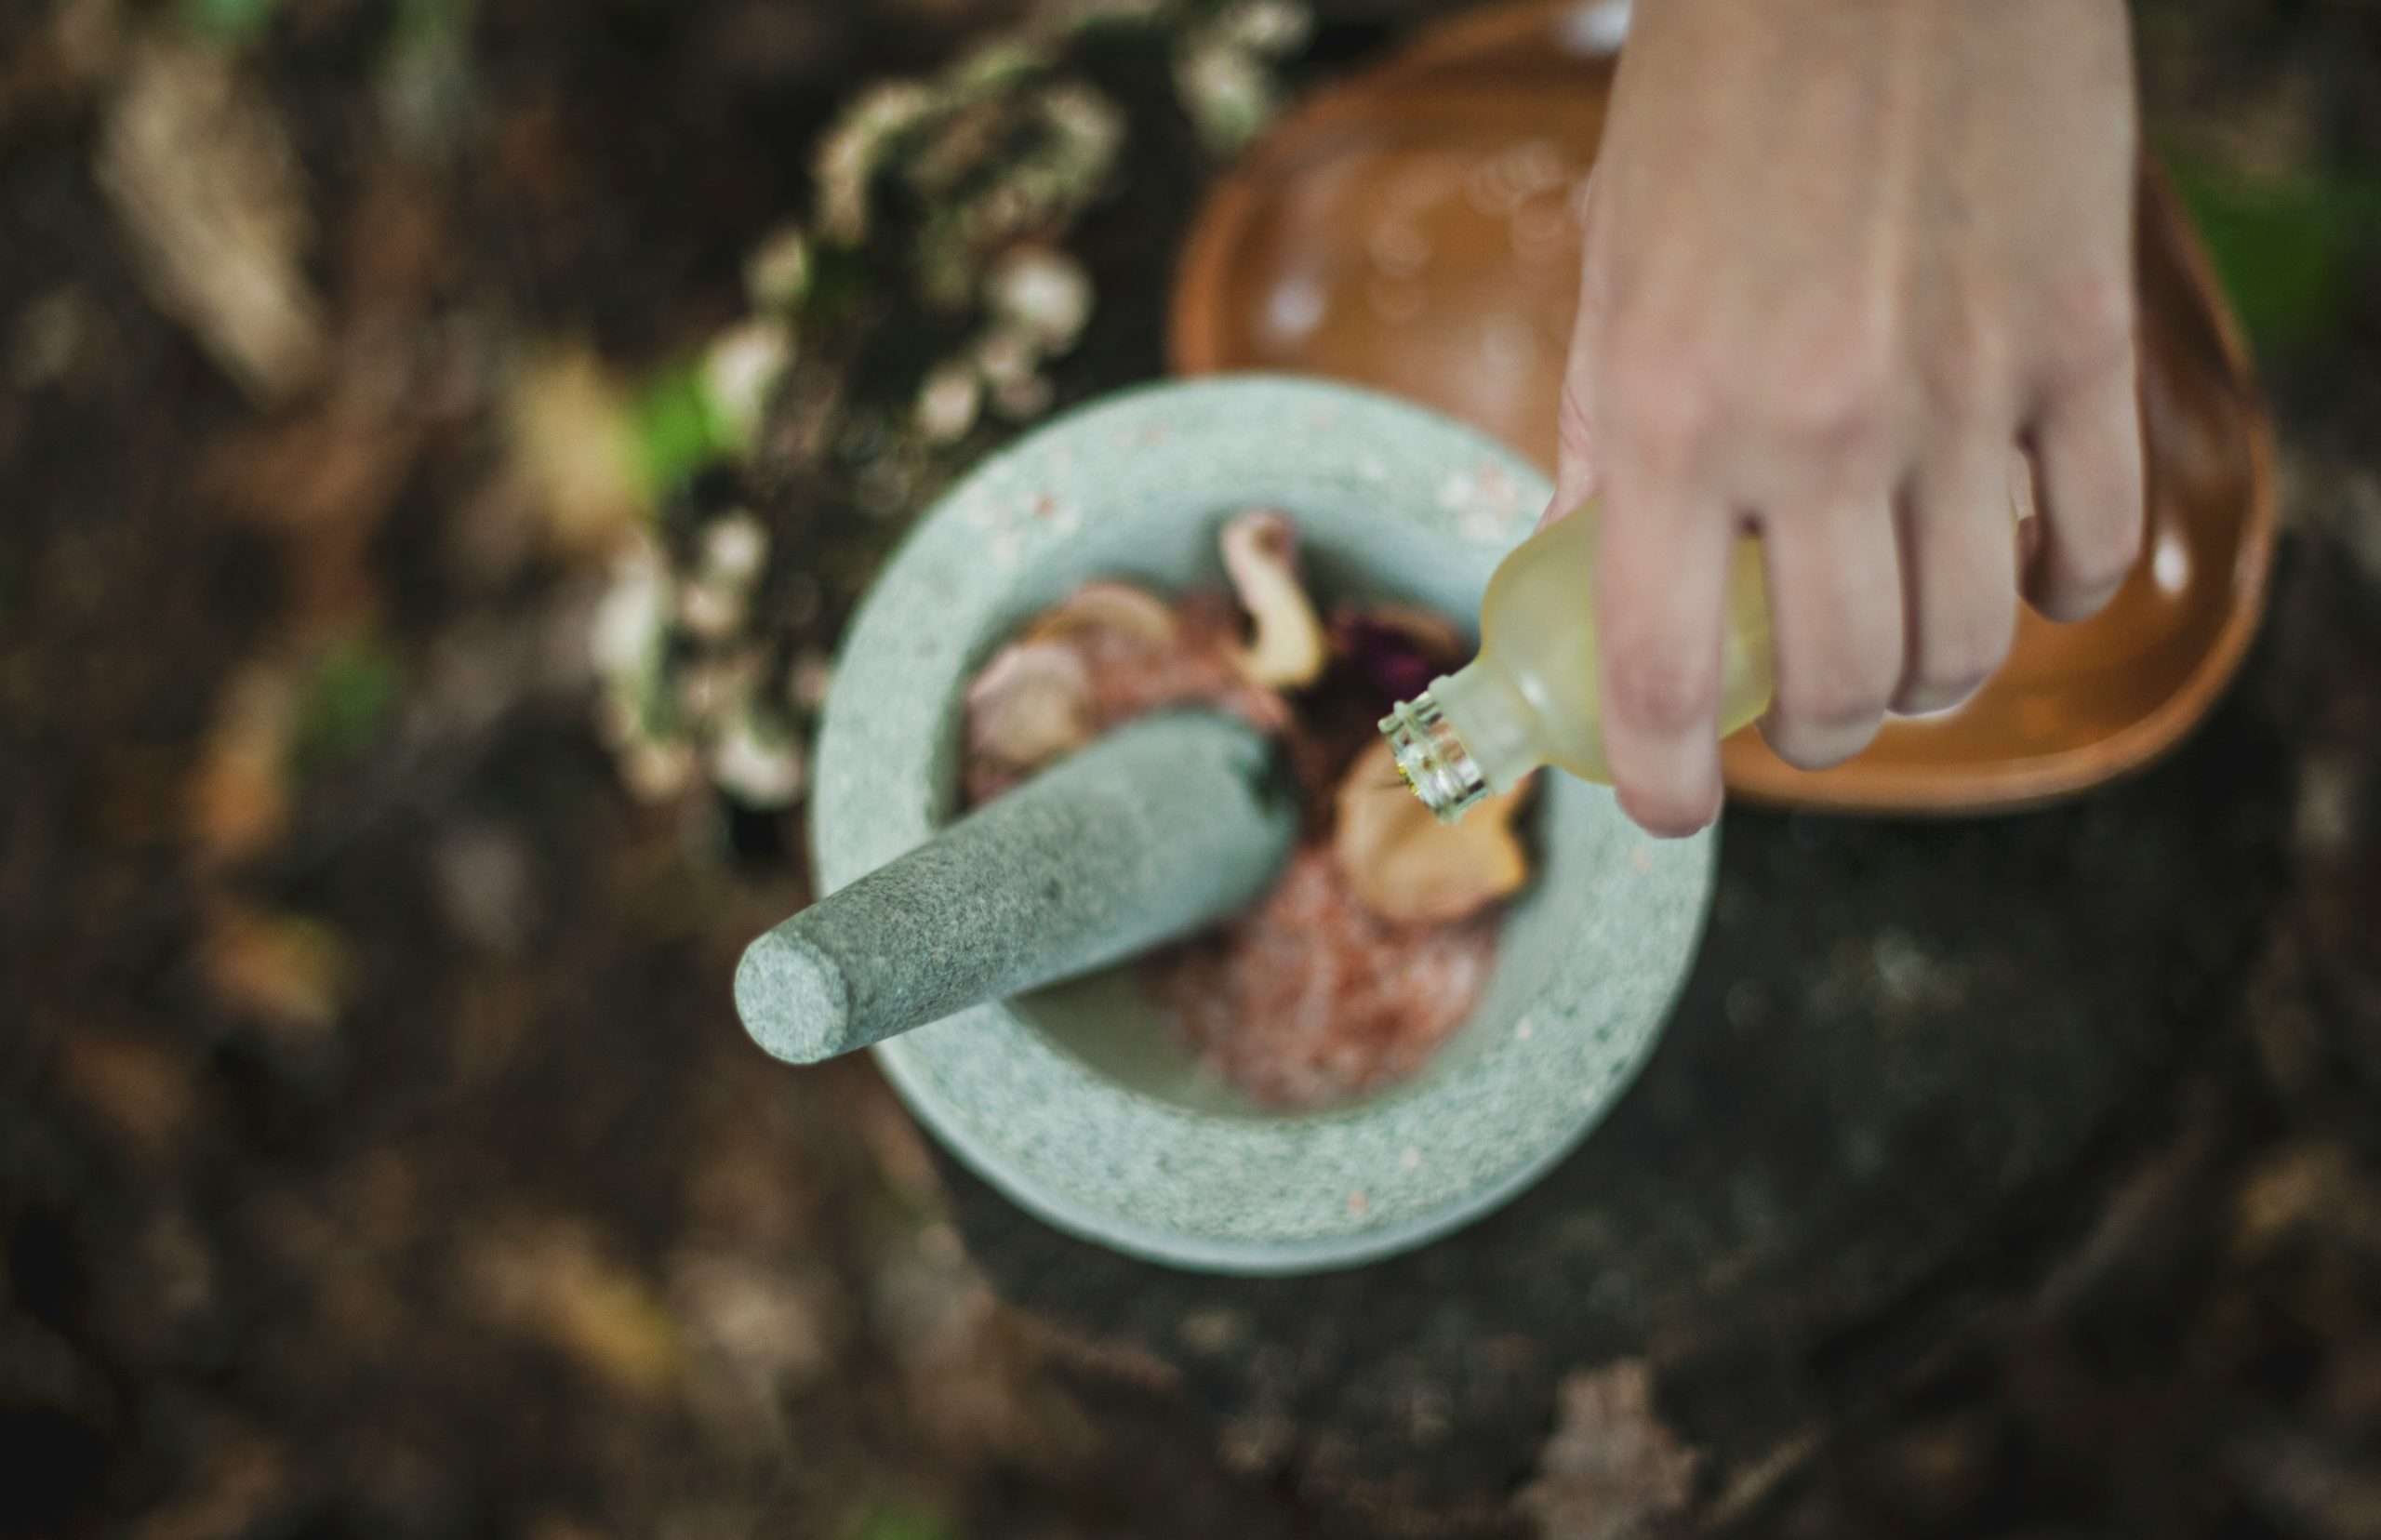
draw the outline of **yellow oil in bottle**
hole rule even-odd
[[[1602,730],[1598,650],[1591,607],[1596,553],[1597,504],[1591,503],[1539,531],[1506,556],[1492,577],[1483,604],[1481,653],[1470,664],[1399,706],[1379,724],[1406,781],[1443,822],[1453,822],[1485,796],[1508,792],[1528,773],[1549,763],[1587,780],[1610,784]],[[1773,686],[1769,619],[1758,541],[1746,536],[1733,551],[1726,603],[1719,731],[1723,737],[1754,720],[1766,709]]]

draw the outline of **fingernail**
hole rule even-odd
[[[1709,750],[1685,739],[1669,746],[1641,746],[1634,758],[1643,761],[1650,747],[1656,763],[1651,767],[1641,765],[1616,788],[1623,811],[1635,822],[1657,837],[1679,838],[1693,835],[1717,819],[1724,791],[1711,764]]]

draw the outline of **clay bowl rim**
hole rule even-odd
[[[1855,815],[1949,817],[2019,812],[2055,803],[2139,772],[2176,745],[2203,721],[2237,675],[2264,617],[2279,524],[2273,431],[2251,353],[2204,248],[2163,169],[2145,150],[2137,184],[2145,216],[2177,257],[2240,406],[2247,454],[2249,501],[2233,563],[2234,601],[2212,642],[2182,682],[2156,707],[2104,737],[2040,755],[1923,768],[1853,761],[1820,773],[1798,771],[1770,753],[1752,727],[1727,743],[1723,765],[1729,792],[1772,806]],[[1228,326],[1222,309],[1230,263],[1268,192],[1314,135],[1373,107],[1386,87],[1413,73],[1519,37],[1578,8],[1576,0],[1511,0],[1430,25],[1374,67],[1322,87],[1287,113],[1211,185],[1186,237],[1168,306],[1167,353],[1171,372],[1183,378],[1207,378],[1245,368],[1226,359]]]
[[[1216,1272],[1284,1275],[1350,1266],[1404,1251],[1486,1215],[1544,1175],[1612,1110],[1658,1042],[1693,968],[1715,883],[1716,835],[1656,843],[1626,822],[1605,789],[1575,782],[1548,788],[1541,812],[1559,813],[1592,870],[1598,914],[1548,909],[1509,992],[1495,981],[1462,1041],[1409,1083],[1343,1109],[1271,1118],[1195,1109],[1095,1070],[1007,1002],[989,1004],[874,1046],[871,1053],[904,1101],[945,1147],[1014,1201],[1060,1228],[1151,1261]],[[945,818],[959,697],[988,644],[1017,622],[1017,593],[1070,566],[1061,544],[1096,521],[1035,516],[1048,502],[1090,511],[1143,496],[1098,456],[1106,446],[1176,457],[1143,468],[1153,484],[1238,455],[1241,463],[1194,492],[1207,520],[1248,490],[1230,478],[1252,477],[1289,509],[1363,497],[1416,551],[1445,550],[1448,581],[1479,582],[1534,520],[1546,483],[1536,468],[1478,431],[1407,402],[1337,382],[1255,375],[1154,383],[1076,408],[986,460],[943,496],[888,564],[852,623],[821,732],[808,834],[821,894],[848,883],[924,840]],[[1508,477],[1503,499],[1486,518],[1445,498],[1449,479],[1492,467]],[[939,624],[912,623],[925,599]],[[1411,490],[1374,501],[1377,485]],[[1497,1131],[1483,1155],[1479,1129]]]

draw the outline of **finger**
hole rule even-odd
[[[1723,508],[1692,501],[1679,483],[1666,479],[1640,486],[1619,482],[1611,489],[1599,527],[1595,600],[1605,752],[1624,812],[1650,832],[1666,837],[1690,834],[1716,818],[1722,796],[1717,736],[1726,578],[1733,528]]]
[[[2041,419],[2029,436],[2038,474],[2041,541],[2026,575],[2027,598],[2047,617],[2061,621],[2082,620],[2097,612],[2122,582],[2138,554],[2144,524],[2143,447],[2135,374],[2129,365],[2108,370],[2063,400]]]
[[[1600,260],[1595,241],[1583,243],[1579,305],[1575,318],[1557,412],[1557,458],[1554,498],[1540,522],[1541,526],[1573,511],[1597,494],[1599,487],[1595,445],[1595,364],[1601,355]],[[1578,193],[1577,218],[1588,230],[1594,179],[1592,169]]]
[[[1802,769],[1821,769],[1855,755],[1874,737],[1903,671],[1904,615],[1900,564],[1893,521],[1884,509],[1851,503],[1807,510],[1774,520],[1762,538],[1776,692],[1762,724],[1763,736],[1779,757]]]
[[[2013,638],[2017,606],[2018,537],[2010,490],[2010,458],[2002,445],[1982,437],[1930,454],[1910,484],[1900,519],[1900,550],[1906,610],[1903,668],[1890,708],[1900,714],[1918,714],[1947,710],[1967,699],[2003,661]]]

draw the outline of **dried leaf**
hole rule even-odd
[[[229,686],[193,770],[188,794],[187,819],[194,857],[201,866],[228,865],[259,854],[279,839],[289,820],[291,799],[291,746],[297,717],[298,682],[287,668],[251,663]]]
[[[657,1397],[675,1386],[683,1371],[683,1344],[677,1321],[647,1281],[619,1263],[578,1225],[557,1221],[539,1227],[512,1227],[484,1239],[464,1259],[465,1290],[486,1314],[512,1330],[539,1338],[623,1390]]]
[[[322,304],[304,273],[304,255],[312,232],[294,153],[264,91],[238,78],[227,55],[201,46],[150,41],[134,50],[120,90],[108,107],[97,153],[97,178],[138,252],[145,283],[157,307],[186,324],[219,364],[261,405],[284,403],[315,378],[327,348]]]
[[[1444,825],[1402,783],[1389,745],[1376,742],[1359,756],[1339,785],[1334,856],[1358,898],[1375,913],[1395,922],[1453,922],[1466,917],[1519,889],[1528,878],[1528,857],[1511,825],[1526,795],[1525,790],[1487,800],[1457,824]]]
[[[107,1120],[144,1161],[161,1165],[177,1151],[198,1109],[189,1068],[175,1055],[152,1042],[106,1029],[78,1028],[60,1034],[54,1066],[60,1085],[73,1098]]]
[[[318,1040],[335,1028],[343,1006],[350,968],[345,943],[329,926],[299,916],[258,909],[231,899],[211,907],[203,922],[198,958],[200,976],[210,992],[227,1008],[252,1018],[295,1043]]]
[[[1259,510],[1237,516],[1225,526],[1221,539],[1222,556],[1237,597],[1253,620],[1254,637],[1236,662],[1250,682],[1271,688],[1294,688],[1313,683],[1321,675],[1328,658],[1327,639],[1319,616],[1298,576],[1295,527],[1285,514]]]
[[[1647,1540],[1671,1532],[1689,1507],[1701,1454],[1685,1447],[1654,1412],[1650,1372],[1642,1361],[1629,1359],[1592,1372],[1574,1373],[1562,1383],[1556,1428],[1541,1451],[1538,1478],[1521,1494],[1520,1505],[1538,1520],[1545,1540]]]
[[[554,543],[569,555],[614,549],[639,524],[646,507],[636,422],[626,392],[592,351],[573,344],[531,364],[514,379],[508,403],[512,471],[532,490]]]
[[[1084,744],[1094,733],[1090,674],[1082,657],[1070,646],[1052,641],[1019,643],[1004,649],[969,688],[967,698],[969,751],[1014,769],[1031,769]]]

